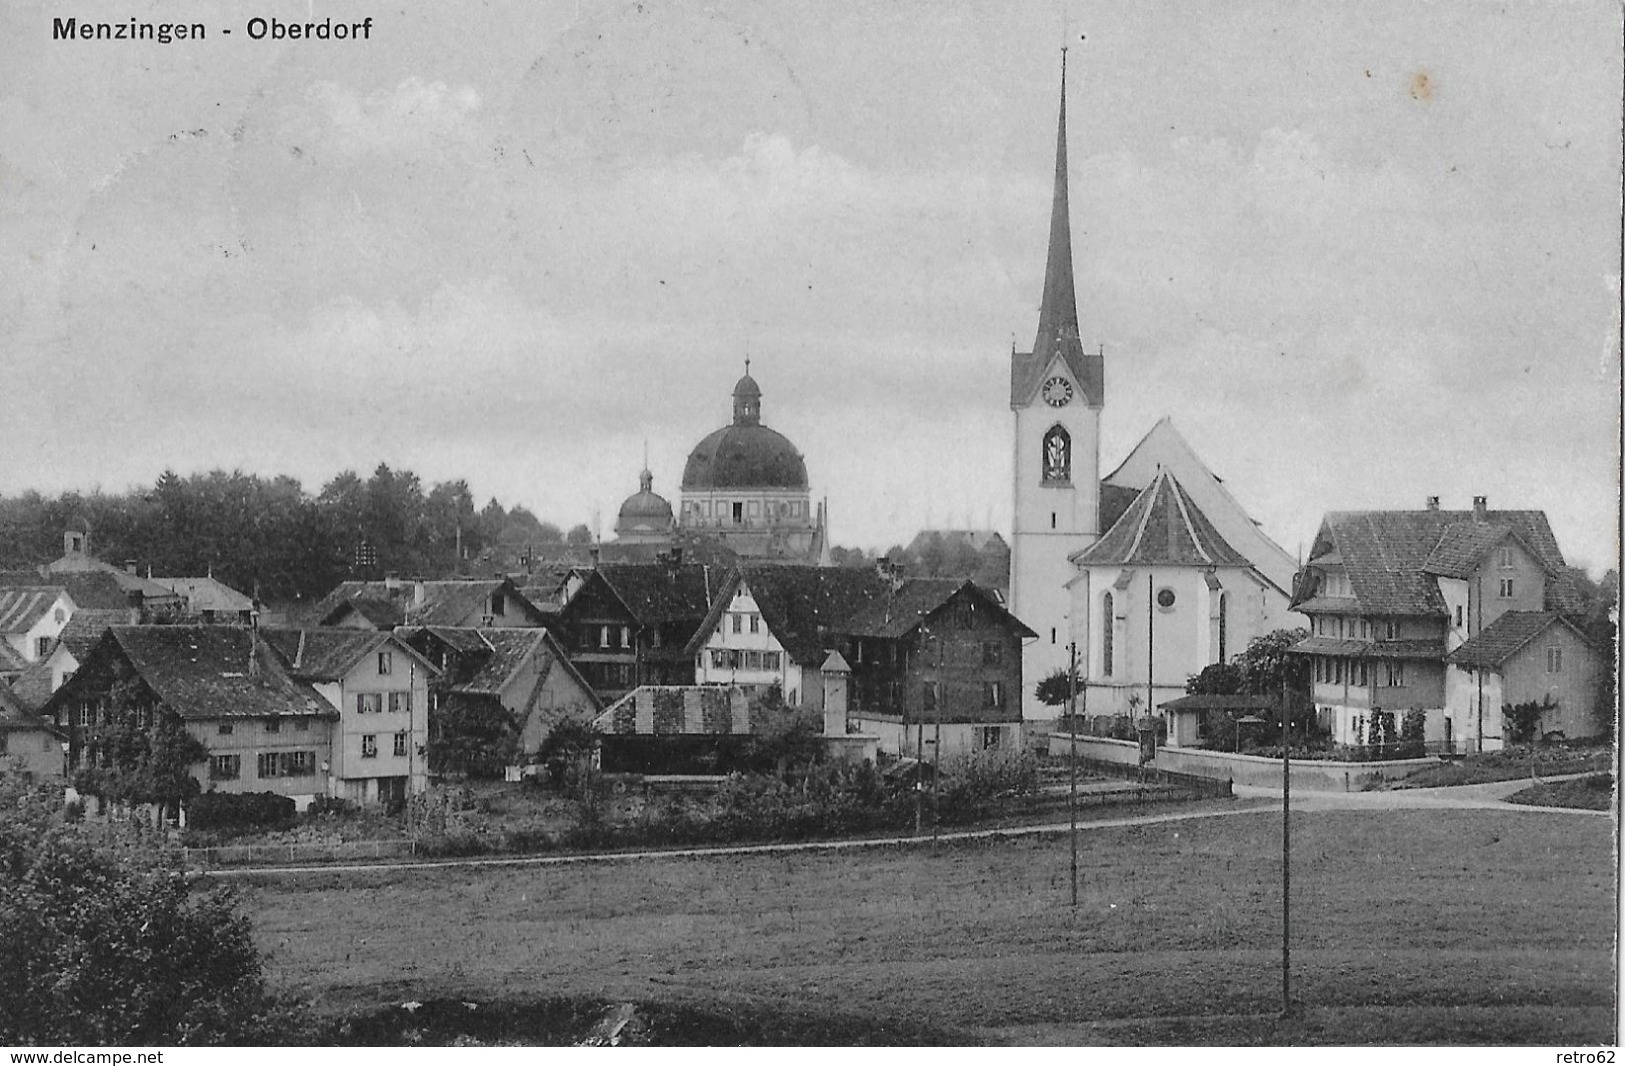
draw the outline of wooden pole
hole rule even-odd
[[[938,805],[938,772],[941,759],[941,718],[949,687],[943,679],[943,640],[940,634],[937,638],[937,675],[939,688],[937,704],[933,712],[934,724],[934,741],[933,770],[931,782],[931,790],[933,814],[932,839],[934,848],[938,842],[940,834],[940,817]]]
[[[1292,1013],[1290,986],[1290,727],[1290,717],[1287,693],[1287,684],[1284,664],[1281,686],[1283,815],[1282,832],[1282,1017],[1289,1017]]]
[[[1068,684],[1068,709],[1070,740],[1069,775],[1070,869],[1071,906],[1075,908],[1078,903],[1078,855],[1077,822],[1077,746],[1076,685],[1077,649],[1075,640],[1070,645]]]

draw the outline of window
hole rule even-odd
[[[1364,660],[1358,660],[1358,684],[1361,686],[1367,686],[1369,682],[1368,673],[1368,663]]]
[[[377,653],[377,673],[381,676],[385,676],[390,674],[392,670],[392,652],[388,651],[381,651]]]
[[[749,615],[749,631],[752,633],[758,633],[760,630],[760,615],[753,613]]]
[[[377,738],[375,734],[364,734],[361,739],[361,758],[376,758],[378,753],[377,742]]]
[[[273,734],[281,732],[281,721],[277,718],[267,718],[264,722],[264,732]]]
[[[493,592],[490,598],[490,613],[494,616],[505,616],[506,598],[502,591]]]
[[[1005,705],[1005,695],[1003,683],[996,681],[984,682],[984,702],[987,707],[993,709],[1002,709]]]
[[[937,682],[929,681],[923,683],[922,692],[922,708],[927,713],[932,713],[936,711],[938,702],[938,691]]]
[[[987,666],[999,666],[1003,664],[1003,646],[997,642],[982,642],[982,665]]]
[[[1362,639],[1369,639],[1371,634],[1369,620],[1365,618],[1361,618],[1359,622],[1359,637]]]
[[[216,613],[213,609],[206,609],[202,611],[202,621],[206,624],[211,624],[215,623]]]
[[[257,776],[261,779],[267,779],[279,777],[279,768],[278,753],[260,753],[257,758]]]
[[[599,645],[602,649],[611,647],[611,631],[612,627],[605,625],[600,627],[599,638]]]
[[[987,726],[982,728],[982,749],[987,750],[1000,748],[1003,728],[995,726]]]
[[[1173,608],[1176,602],[1176,596],[1174,592],[1171,588],[1163,588],[1158,591],[1156,595],[1156,602],[1159,608],[1164,611],[1168,611]]]
[[[1463,605],[1457,604],[1454,608],[1454,625],[1459,629],[1463,624],[1463,616],[1464,610]]]
[[[1501,578],[1499,582],[1499,598],[1511,598],[1513,595],[1514,583],[1512,578]]]
[[[1102,606],[1101,643],[1102,657],[1102,674],[1110,677],[1114,672],[1114,595],[1108,592],[1103,595]]]
[[[388,710],[393,713],[410,713],[412,709],[412,693],[408,691],[388,693]]]
[[[209,776],[211,780],[230,780],[239,778],[241,769],[241,756],[236,754],[210,756]]]
[[[1344,682],[1344,661],[1341,657],[1333,660],[1333,676],[1332,680],[1334,684],[1340,684]]]
[[[1057,512],[1051,512],[1051,529],[1053,530],[1057,529],[1058,516]]]
[[[1051,627],[1051,641],[1052,645],[1057,644],[1057,631],[1055,627]]]
[[[394,734],[393,743],[393,754],[398,757],[403,757],[407,755],[408,734],[405,732],[398,732]]]
[[[1385,620],[1384,624],[1385,628],[1385,639],[1391,640],[1398,639],[1399,631],[1398,620],[1389,618]]]
[[[620,638],[620,647],[626,649],[632,647],[632,632],[630,627],[621,625],[619,634]]]
[[[780,652],[764,652],[762,655],[762,661],[763,669],[773,671],[778,671],[781,667]]]
[[[293,725],[294,731],[298,731],[305,732],[310,730],[310,719],[306,717],[300,717],[295,719]]]
[[[762,667],[762,660],[760,651],[747,651],[745,654],[745,668],[751,670],[760,670]]]
[[[53,638],[43,636],[36,639],[36,658],[45,658],[50,652]]]
[[[723,668],[726,664],[726,654],[724,650],[715,648],[711,650],[711,664],[713,668]]]
[[[234,731],[234,724],[223,722],[218,724],[217,729],[217,734],[223,736],[232,735]]]
[[[1042,442],[1042,480],[1046,483],[1063,484],[1070,482],[1070,468],[1071,448],[1070,435],[1064,427],[1055,425],[1045,433]]]
[[[1498,564],[1501,569],[1511,569],[1514,565],[1514,556],[1513,549],[1509,546],[1504,546],[1498,549]]]
[[[1546,669],[1548,673],[1560,673],[1562,669],[1562,653],[1563,649],[1559,646],[1551,646],[1546,649]]]
[[[383,710],[383,693],[357,693],[356,698],[356,710],[358,714],[379,713]]]
[[[1218,620],[1217,661],[1221,663],[1227,661],[1227,592],[1220,591],[1218,598]]]
[[[1386,684],[1391,687],[1397,687],[1405,685],[1404,664],[1400,661],[1388,661],[1386,665]]]
[[[735,524],[742,524],[744,520],[744,505],[742,501],[735,501],[732,505],[732,517]]]
[[[739,613],[733,613],[730,615],[731,621],[732,632],[740,634],[743,630],[743,615]]]

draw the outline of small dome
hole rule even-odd
[[[647,469],[640,474],[640,491],[628,497],[621,506],[615,528],[618,533],[631,529],[665,529],[670,527],[673,521],[672,507],[667,500],[652,490],[652,475]]]
[[[760,399],[762,393],[756,381],[747,371],[736,384],[733,394],[736,399],[748,398],[753,399]]]

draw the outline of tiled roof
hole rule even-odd
[[[4,682],[0,682],[0,731],[9,732],[41,731],[53,734],[58,733],[53,725],[38,717]]]
[[[1328,512],[1316,541],[1316,558],[1333,549],[1339,553],[1362,612],[1375,615],[1442,615],[1446,607],[1429,564],[1455,570],[1461,559],[1488,535],[1467,529],[1448,533],[1452,527],[1476,522],[1472,511],[1417,510],[1411,511]],[[1488,511],[1478,524],[1500,528],[1502,537],[1510,532],[1553,574],[1563,574],[1564,563],[1543,511]],[[1563,582],[1553,582],[1550,606],[1567,610]],[[1314,596],[1312,588],[1302,592]]]
[[[1436,661],[1443,659],[1445,646],[1443,638],[1430,638],[1374,641],[1318,636],[1309,636],[1287,649],[1293,653],[1373,659],[1398,659]]]
[[[592,724],[599,733],[612,736],[697,735],[746,735],[759,731],[766,722],[767,714],[759,705],[752,706],[740,690],[721,686],[642,686],[634,689],[609,706]]]
[[[605,564],[596,571],[641,625],[692,620],[696,626],[709,612],[712,597],[727,577],[727,571],[700,564],[647,563],[643,564]]]
[[[47,660],[41,660],[32,664],[18,677],[11,683],[11,690],[18,701],[28,710],[33,711],[42,707],[51,694],[52,671]]]
[[[116,609],[102,610],[80,608],[73,613],[60,635],[60,642],[76,660],[83,662],[95,645],[110,626],[130,624],[130,611]]]
[[[1100,532],[1109,531],[1138,497],[1141,490],[1117,485],[1101,481],[1099,492],[1098,517]]]
[[[1315,596],[1298,604],[1294,609],[1305,614],[1324,613],[1342,614],[1357,613],[1360,609],[1359,600],[1349,597]]]
[[[402,624],[460,626],[466,619],[483,615],[492,595],[502,589],[519,610],[539,622],[542,615],[507,578],[477,580],[400,581],[394,588],[385,582],[344,581],[304,614],[309,625],[325,625],[337,620],[348,609],[355,609],[380,629]],[[421,587],[422,603],[417,603]]]
[[[0,640],[0,672],[11,673],[19,673],[28,669],[30,663],[8,641]]]
[[[37,570],[0,571],[0,587],[34,586],[49,585],[65,588],[77,609],[119,610],[125,612],[124,622],[134,621],[129,613],[132,607],[130,595],[111,572],[103,571],[79,571],[54,573],[44,579]]]
[[[499,694],[519,668],[533,655],[542,654],[547,632],[540,629],[482,629],[476,633],[485,649],[483,654],[476,652],[462,659],[451,684],[455,690],[473,693]]]
[[[757,565],[744,568],[738,576],[744,580],[758,606],[767,629],[784,648],[792,661],[803,666],[817,666],[823,662],[830,632],[850,619],[856,612],[889,593],[891,583],[872,568],[843,568],[796,565]],[[711,610],[696,632],[687,651],[691,656],[707,638],[729,608],[736,582],[732,580],[718,590]]]
[[[1107,532],[1093,544],[1070,557],[1077,565],[1139,565],[1250,566],[1249,561],[1227,543],[1169,470],[1163,469]]]
[[[1584,641],[1591,643],[1584,633],[1555,612],[1530,612],[1508,611],[1453,651],[1446,659],[1448,663],[1468,666],[1491,667],[1499,666],[1552,625],[1563,625],[1573,630]]]
[[[189,611],[198,612],[209,610],[232,613],[253,610],[253,599],[210,576],[199,577],[179,577],[151,578],[152,581],[184,597]]]
[[[977,552],[992,550],[1000,552],[1009,552],[1009,546],[1000,533],[994,530],[962,529],[926,529],[919,532],[907,546],[908,552],[917,553],[929,543],[933,537],[945,545],[964,545]]]
[[[1363,655],[1370,645],[1369,641],[1319,636],[1308,636],[1286,649],[1291,653],[1335,656],[1356,657]]]
[[[390,640],[392,633],[373,630],[316,627],[300,629],[265,629],[261,631],[266,641],[273,645],[287,663],[291,675],[305,681],[336,681],[342,679],[362,658]]]
[[[249,627],[154,625],[150,626],[117,626],[110,629],[75,676],[51,697],[51,704],[68,697],[96,672],[90,668],[106,655],[124,658],[164,704],[184,719],[294,715],[332,715],[337,713],[313,688],[291,677],[279,655]]]
[[[967,580],[928,578],[908,579],[896,590],[872,599],[844,621],[832,626],[835,631],[847,636],[898,638],[910,632],[961,593],[975,598],[986,609],[1025,637],[1033,637],[1037,635],[1007,611],[990,592]]]
[[[21,587],[0,588],[0,633],[26,633],[47,613],[63,594],[64,590],[57,586],[25,586]]]

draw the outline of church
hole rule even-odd
[[[1211,663],[1230,658],[1254,637],[1291,624],[1288,612],[1295,560],[1261,530],[1165,416],[1154,426],[1112,473],[1101,479],[1100,432],[1105,400],[1105,352],[1087,352],[1081,342],[1073,273],[1067,174],[1065,57],[1064,50],[1051,223],[1037,333],[1030,353],[1011,349],[1010,405],[1014,418],[1010,611],[1039,635],[1024,648],[1023,715],[1029,719],[1052,719],[1064,709],[1038,703],[1033,688],[1043,677],[1066,669],[1075,643],[1080,681],[1079,714],[1150,714],[1161,703],[1182,694],[1186,679]]]
[[[804,457],[784,435],[761,423],[762,390],[750,373],[748,358],[744,374],[733,387],[733,421],[705,436],[688,455],[680,487],[680,502],[675,514],[668,500],[653,491],[651,471],[642,471],[640,491],[627,498],[620,509],[615,528],[618,544],[667,546],[701,539],[722,546],[739,558],[755,561],[829,565],[825,503],[813,504]]]

